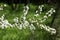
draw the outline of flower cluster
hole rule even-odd
[[[0,28],[4,29],[4,28],[12,27],[13,28],[13,27],[17,27],[19,29],[22,30],[22,29],[26,29],[27,27],[30,28],[31,31],[34,31],[36,28],[35,28],[35,25],[33,23],[36,23],[36,25],[38,25],[38,27],[40,27],[41,29],[43,29],[51,33],[51,34],[55,34],[56,33],[56,29],[53,28],[51,28],[49,26],[47,26],[42,23],[45,22],[48,17],[50,17],[53,14],[53,12],[55,12],[55,10],[52,8],[43,16],[43,18],[38,21],[37,19],[33,17],[33,19],[29,19],[29,21],[26,20],[26,15],[28,14],[28,11],[29,11],[29,6],[27,5],[24,7],[23,14],[21,17],[20,21],[18,17],[16,17],[13,19],[14,22],[13,24],[9,23],[9,21],[7,19],[5,19],[5,15],[4,14],[1,16],[1,18],[0,18]],[[39,11],[40,13],[43,11],[42,8],[44,7],[44,5],[39,6]],[[33,15],[36,16],[36,17],[39,16],[39,14]],[[36,13],[38,13],[36,12]],[[6,6],[6,5],[5,5]],[[38,11],[38,10],[37,10]],[[30,21],[30,22],[29,22]]]
[[[35,26],[34,25],[29,23],[26,19],[26,15],[27,15],[29,9],[28,5],[26,6],[25,7],[23,11],[23,15],[22,17],[21,15],[22,19],[20,22],[19,19],[20,18],[16,17],[13,19],[14,23],[15,24],[10,24],[7,19],[3,19],[5,18],[5,15],[3,14],[0,19],[0,28],[5,29],[3,28],[13,27],[11,28],[16,27],[21,30],[22,29],[26,29],[28,26],[30,29],[31,30],[35,30]]]
[[[21,30],[22,29],[26,29],[28,26],[30,29],[31,30],[35,30],[35,26],[34,25],[29,23],[27,20],[21,21],[20,22],[18,17],[16,17],[13,19],[14,23],[14,24],[9,23],[7,19],[4,19],[5,15],[3,14],[0,19],[0,28],[4,29],[5,28],[12,27],[10,28],[16,27]]]
[[[49,18],[47,17],[50,17],[55,11],[52,7],[43,17],[40,21],[42,22],[47,21],[45,20]]]
[[[7,4],[0,4],[0,10],[4,10],[4,7],[7,7]]]
[[[43,29],[51,33],[52,34],[56,34],[56,29],[52,28],[51,28],[48,26],[41,24],[40,25],[41,29]]]
[[[5,14],[3,14],[0,19],[0,28],[4,29],[5,28],[9,27],[8,26],[12,27],[12,26],[8,21],[8,20],[3,18],[6,17],[3,15]]]
[[[37,10],[36,11],[37,14],[39,11],[40,15],[43,10],[44,5],[39,5]]]
[[[3,10],[3,5],[0,5],[0,10]]]
[[[24,14],[20,17],[25,20],[26,19],[26,15],[27,15],[29,8],[27,4],[24,8],[23,13]]]

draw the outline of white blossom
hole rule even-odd
[[[29,24],[29,22],[28,21],[24,21],[24,25],[27,27]]]
[[[54,10],[52,7],[51,10]]]
[[[54,9],[53,12],[56,12]]]
[[[15,23],[18,23],[18,17],[17,17],[13,19]]]
[[[37,21],[37,26],[39,24]]]
[[[3,27],[7,28],[8,26],[12,27],[12,25],[7,21],[9,20],[6,20],[2,21],[1,27]]]
[[[30,27],[30,30],[35,30],[36,29],[34,25],[32,24],[28,27]]]
[[[51,15],[52,14],[47,15],[50,17]]]
[[[1,5],[0,8],[0,10],[3,10],[3,5]]]
[[[53,14],[53,12],[50,12],[50,14]]]
[[[40,22],[42,23],[44,21],[41,20]]]
[[[46,15],[49,14],[47,11]]]
[[[28,5],[27,4],[26,7],[28,11],[29,9]]]
[[[40,28],[43,29],[44,29],[52,34],[56,34],[56,29],[52,28],[51,28],[48,26],[41,24],[40,23]]]
[[[8,5],[4,4],[5,7]]]
[[[24,8],[23,13],[24,18],[28,13],[29,8],[27,4]]]
[[[42,10],[42,6],[40,9],[40,13]]]
[[[48,18],[45,14],[44,18]]]
[[[23,27],[23,24],[20,24],[19,27],[20,31]]]
[[[42,20],[43,22],[47,20],[45,19]]]
[[[52,28],[50,28],[51,35],[52,34],[56,34],[56,29]]]
[[[29,11],[24,11],[26,12],[22,15],[26,16],[28,12]]]
[[[53,11],[51,10],[48,11],[49,13]]]
[[[2,22],[4,19],[5,15],[3,14],[0,19]]]
[[[36,10],[36,13],[38,13],[38,10]]]
[[[40,15],[38,14],[33,15],[36,16],[36,17]]]
[[[39,6],[40,12],[44,10],[42,9],[44,6],[44,5],[40,5],[42,6]]]
[[[27,19],[25,18],[27,17],[23,17],[23,20]]]
[[[1,8],[0,6],[0,10],[3,10],[2,6]]]
[[[43,7],[44,7],[44,5],[40,5]]]

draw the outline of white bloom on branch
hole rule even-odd
[[[13,19],[15,23],[18,23],[18,17],[17,17]]]
[[[27,27],[29,24],[29,22],[25,20],[24,23],[25,26]]]
[[[53,14],[53,12],[50,12],[50,14]]]
[[[52,10],[49,10],[48,13],[52,12]]]
[[[48,18],[45,14],[44,18]]]
[[[26,7],[28,11],[29,9],[28,5],[27,4]]]
[[[56,29],[52,28],[50,28],[50,30],[51,34],[55,34],[56,33]]]
[[[46,15],[50,14],[48,13],[47,11]]]
[[[56,34],[56,29],[52,28],[51,28],[48,26],[41,24],[40,23],[40,28],[45,30],[51,33],[52,34]]]
[[[1,8],[0,6],[0,10],[3,10],[2,6]]]
[[[26,16],[28,12],[29,8],[27,4],[24,8],[23,12],[24,14],[22,15]]]
[[[47,20],[45,19],[42,20],[43,22]]]
[[[19,27],[20,31],[23,27],[23,24],[20,24]]]
[[[5,7],[8,7],[6,6],[8,5],[4,4]]]
[[[0,10],[3,10],[3,5],[1,5],[0,8]]]
[[[42,23],[44,21],[41,20],[40,22]]]
[[[6,28],[10,26],[11,27],[13,26],[7,21],[9,20],[5,20],[1,22],[1,27],[5,27]]]
[[[44,7],[44,5],[40,5],[43,7]]]
[[[39,25],[38,21],[37,24],[38,25]]]
[[[36,10],[36,13],[38,13],[38,10]]]
[[[36,16],[36,17],[40,15],[38,14],[33,15]]]
[[[52,14],[47,15],[50,17],[51,15]]]
[[[23,17],[23,20],[27,19],[25,18],[27,17]]]
[[[54,9],[53,12],[56,12]]]
[[[32,24],[28,27],[30,27],[30,30],[35,30],[36,29],[34,25]]]
[[[42,11],[42,7],[40,6],[39,5],[40,13]]]
[[[44,5],[40,5],[42,6],[39,6],[40,10],[40,11],[44,11],[43,10]]]
[[[3,14],[0,19],[2,22],[4,19],[5,15]]]

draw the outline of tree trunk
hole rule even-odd
[[[50,27],[52,27],[55,19],[57,15],[59,8],[59,6],[57,2],[55,6],[56,8],[55,9],[56,11],[53,15],[53,19],[52,19]]]

